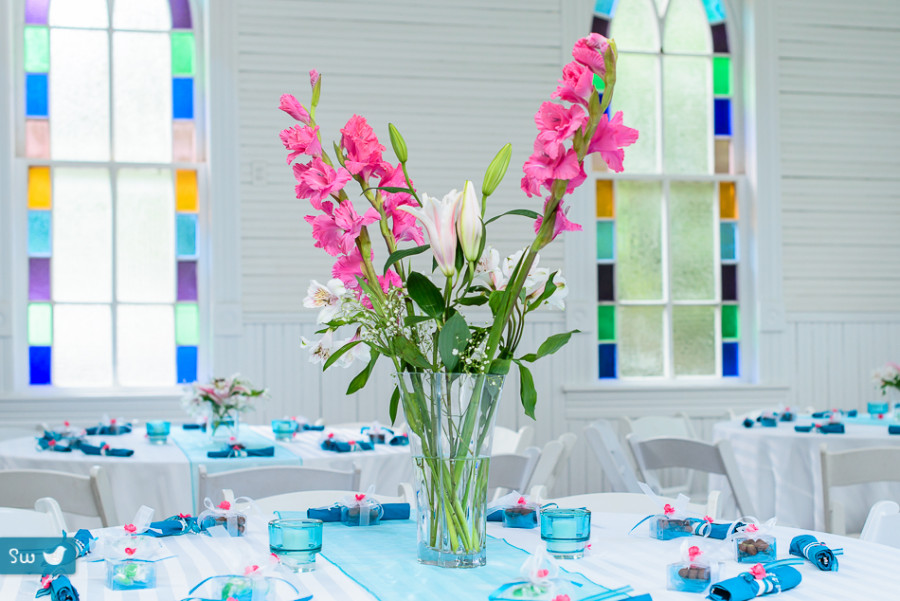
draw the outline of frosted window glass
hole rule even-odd
[[[180,303],[175,306],[176,328],[176,342],[179,346],[188,345],[197,345],[199,341],[199,309],[197,304],[187,303]]]
[[[617,186],[616,254],[617,262],[617,288],[619,300],[660,300],[663,294],[662,275],[661,209],[662,185],[657,182],[642,182],[620,181]]]
[[[611,25],[609,37],[615,38],[619,51],[628,50],[641,50],[655,52],[660,51],[658,21],[655,9],[651,0],[620,0]],[[617,72],[625,73],[625,70],[617,70]]]
[[[106,32],[62,29],[51,29],[51,59],[53,67],[50,73],[50,110],[53,117],[53,126],[51,130],[51,158],[65,160],[109,160],[109,119],[108,40]],[[55,2],[51,6],[67,5],[75,3]]]
[[[171,26],[171,18],[167,0],[114,0],[113,22],[115,29],[160,30],[169,30]]]
[[[699,0],[670,0],[663,31],[663,49],[665,53],[676,52],[684,52],[707,53],[711,52],[711,34],[704,7]]]
[[[117,372],[119,383],[125,386],[160,386],[173,385],[176,380],[176,368],[174,330],[174,314],[172,305],[154,305],[148,306],[118,305],[117,310],[117,345],[116,349],[117,361]]]
[[[104,169],[84,169],[57,167],[53,169],[54,204],[53,255],[52,286],[55,300],[66,302],[107,302],[111,301],[112,281],[112,212],[111,189],[108,170]]]
[[[621,377],[662,376],[664,372],[664,360],[663,307],[619,306],[618,313],[619,369]]]
[[[716,371],[715,334],[715,308],[710,306],[674,306],[673,311],[673,361],[675,375],[715,375]]]
[[[170,42],[168,34],[117,32],[114,36],[114,112],[115,117],[114,144],[116,159],[123,161],[170,162],[172,154]]]
[[[107,4],[106,0],[55,0],[50,4],[49,19],[49,25],[54,26],[108,28],[108,21]]]
[[[705,57],[663,56],[663,70],[664,158],[664,171],[676,173],[710,173],[711,107],[710,59]]]
[[[110,306],[106,305],[76,305],[56,304],[54,318],[53,374],[54,383],[60,386],[108,386],[112,384],[112,331]]]
[[[658,154],[659,124],[658,120],[659,106],[658,82],[659,74],[659,57],[639,54],[631,54],[623,52],[619,54],[617,66],[617,80],[612,103],[614,111],[622,110],[629,125],[638,129],[640,135],[636,143],[627,150],[627,170],[631,173],[654,173],[659,171]]]
[[[52,345],[52,306],[48,303],[32,303],[28,305],[27,313],[28,329],[28,345],[43,345],[47,346]]]
[[[175,242],[174,237],[175,221],[171,171],[158,169],[124,169],[119,172],[117,184],[116,249],[117,300],[121,302],[175,302]]]
[[[24,70],[28,72],[49,72],[49,30],[45,27],[24,27]]]
[[[670,285],[672,300],[711,300],[715,298],[715,286],[714,207],[717,200],[716,183],[672,182],[670,187],[669,212]]]

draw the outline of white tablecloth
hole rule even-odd
[[[715,440],[727,439],[731,442],[738,467],[744,479],[760,518],[777,517],[779,523],[804,528],[824,530],[824,506],[822,492],[820,445],[826,444],[830,452],[880,446],[900,446],[900,436],[887,434],[887,424],[878,426],[846,423],[845,434],[827,434],[795,432],[794,424],[809,424],[812,420],[802,418],[797,422],[785,422],[772,429],[758,425],[747,429],[736,421],[716,424],[713,431]],[[832,490],[832,498],[843,504],[846,512],[848,532],[860,532],[871,504],[884,499],[900,501],[900,483],[876,483],[849,487],[837,487]],[[711,478],[710,486],[719,490],[729,490],[724,478]]]

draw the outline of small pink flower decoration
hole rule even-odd
[[[334,437],[334,433],[332,432],[333,433],[328,433],[327,437],[328,439],[332,439]]]
[[[41,578],[41,586],[44,590],[45,589],[49,588],[51,584],[53,579],[52,575],[46,575]]]
[[[751,524],[746,527],[746,532],[753,533],[757,532],[758,528],[755,524]]]
[[[69,427],[70,426],[70,422],[69,421],[65,421],[63,422],[65,427]]]
[[[184,519],[190,518],[192,517],[191,514],[186,514],[180,513],[179,512],[178,517]]]
[[[366,498],[366,495],[362,493],[358,493],[354,495],[357,502],[360,502]]]
[[[115,424],[116,426],[117,420],[114,418],[110,420],[110,424],[114,426]]]
[[[766,578],[766,572],[762,564],[758,563],[750,568],[750,572],[756,579],[760,580]]]
[[[245,566],[244,575],[247,576],[259,570],[259,566],[257,565],[250,565],[246,567]]]
[[[352,440],[351,440],[347,443],[351,446],[352,446],[356,444],[356,441]]]
[[[230,596],[225,600],[228,601],[238,601],[235,597],[231,596]]]
[[[544,578],[548,576],[549,574],[549,570],[545,569],[539,569],[536,573],[537,577],[540,578]]]
[[[667,503],[666,505],[665,503],[663,510],[665,515],[670,515],[675,513],[675,509],[672,505]]]
[[[592,545],[590,544],[592,543],[589,543],[585,545],[585,549],[588,550],[590,550]]]
[[[101,450],[105,452],[110,450],[110,445],[106,444],[104,444],[101,449]]]
[[[561,594],[554,597],[552,601],[571,601],[570,597],[566,594]]]
[[[135,554],[136,550],[136,548],[125,548],[124,550],[127,555],[131,556]]]
[[[711,524],[715,521],[714,520],[711,516],[706,515],[708,516],[704,516],[704,521]]]
[[[697,546],[692,546],[688,548],[688,554],[689,560],[693,562],[698,557],[702,554],[701,549]]]
[[[124,525],[124,530],[130,533],[135,533],[136,531],[136,527],[132,524],[128,524]]]
[[[56,445],[56,441],[51,439],[51,440],[48,441],[48,446],[53,447]]]
[[[218,506],[220,509],[225,510],[230,510],[231,506],[230,502],[226,501],[222,501]]]
[[[527,504],[526,500],[525,500],[524,496],[520,496],[518,500],[517,499],[517,504],[523,505]]]
[[[269,560],[270,562],[274,564],[276,563],[280,563],[280,558],[274,553],[270,553]]]

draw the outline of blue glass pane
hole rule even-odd
[[[177,356],[177,379],[179,384],[184,383],[191,383],[197,380],[197,364],[198,348],[195,346],[180,346],[176,348]]]
[[[724,261],[737,260],[737,224],[732,222],[722,222],[720,226],[721,259]]]
[[[722,0],[703,0],[704,6],[706,10],[707,18],[710,23],[716,23],[724,21],[726,17]]]
[[[30,377],[29,381],[31,385],[47,385],[51,384],[51,357],[52,355],[50,346],[29,346]]]
[[[732,117],[731,100],[727,98],[718,98],[714,100],[714,129],[716,135],[732,135]]]
[[[33,117],[48,117],[48,74],[41,74],[30,73],[26,75],[26,116]]]
[[[723,359],[723,376],[728,377],[734,377],[739,376],[739,342],[724,342],[722,355]]]
[[[616,372],[616,344],[598,344],[599,366],[599,378],[604,379],[613,379],[617,377]]]
[[[595,13],[609,17],[613,17],[619,0],[596,0],[594,10]]]
[[[29,256],[51,256],[51,211],[28,211],[28,252]]]
[[[193,93],[194,83],[193,78],[173,78],[173,84],[172,88],[173,98],[173,119],[194,119]]]
[[[176,253],[179,258],[184,257],[193,257],[197,255],[196,246],[197,215],[193,214],[177,214],[176,220],[177,228],[177,242]]]

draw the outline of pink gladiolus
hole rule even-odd
[[[567,108],[553,102],[544,102],[535,116],[534,120],[540,132],[536,138],[542,145],[542,150],[550,159],[556,159],[565,148],[563,144],[573,136],[588,120],[588,116],[582,107],[576,104]]]
[[[293,166],[294,175],[299,184],[295,187],[296,197],[300,199],[308,198],[316,209],[323,210],[322,201],[332,194],[336,194],[351,180],[351,175],[341,166],[336,170],[317,157],[307,164],[298,163]]]
[[[319,72],[315,69],[313,69],[309,71],[310,81],[311,88],[314,88],[320,77],[320,76]]]
[[[393,269],[389,269],[387,273],[383,276],[378,276],[379,283],[383,291],[386,293],[392,288],[402,288],[403,283],[398,274]]]
[[[415,217],[408,213],[397,210],[401,205],[418,206],[411,194],[405,193],[392,193],[381,191],[384,198],[384,210],[387,217],[391,218],[392,228],[392,233],[397,241],[413,241],[418,245],[424,244],[424,236],[422,230],[416,224]],[[382,187],[406,187],[407,185],[401,165],[393,168],[389,167],[379,184]]]
[[[309,127],[296,126],[283,130],[280,134],[281,140],[285,148],[292,151],[287,158],[288,165],[300,154],[305,154],[314,157],[320,157],[322,153],[322,148],[318,136],[319,126]]]
[[[588,68],[594,73],[605,78],[606,70],[604,55],[609,45],[608,40],[604,37],[597,33],[593,33],[588,36],[577,41],[573,48],[572,54],[574,59]]]
[[[348,153],[344,165],[351,174],[360,176],[365,182],[373,175],[383,176],[389,167],[382,159],[382,153],[385,147],[379,143],[374,132],[367,122],[365,118],[358,115],[353,115],[342,130],[341,147]]]
[[[408,206],[399,206],[399,210],[408,212],[413,215],[420,221],[427,231],[431,248],[438,265],[444,275],[451,278],[455,273],[455,262],[457,242],[457,221],[462,194],[456,190],[452,190],[441,200],[422,193],[422,208],[415,208]]]
[[[551,95],[552,98],[558,98],[561,100],[588,106],[588,100],[593,90],[593,72],[583,65],[574,61],[564,66],[562,79],[558,80],[560,85],[557,88]]]
[[[523,167],[526,177],[531,180],[550,183],[546,180],[559,179],[567,180],[579,176],[581,171],[576,151],[572,147],[565,152],[563,148],[555,151],[555,158],[550,156],[544,149],[544,144],[536,140],[533,155],[527,159]]]
[[[311,120],[308,112],[297,100],[292,94],[283,94],[280,100],[280,104],[278,108],[297,120],[309,126]]]
[[[555,239],[559,234],[565,231],[582,231],[582,226],[567,219],[568,208],[564,208],[564,201],[560,201],[556,208],[553,234],[551,240]],[[536,234],[539,230],[543,222],[543,216],[536,218],[534,227]],[[549,200],[549,196],[545,201],[545,207]]]
[[[623,147],[631,145],[637,141],[639,134],[638,130],[623,125],[623,114],[619,110],[610,121],[607,115],[603,115],[589,144],[588,153],[598,152],[610,168],[616,172],[622,172],[624,168],[623,164],[624,154]]]
[[[359,236],[362,227],[379,220],[380,216],[374,208],[370,208],[363,216],[358,216],[350,200],[345,200],[333,209],[330,202],[323,204],[324,214],[303,218],[313,226],[313,236],[316,241],[315,247],[322,248],[330,255],[335,256],[351,253],[355,247],[355,241]]]
[[[343,282],[344,286],[348,289],[358,290],[359,286],[356,278],[363,275],[363,271],[362,266],[363,262],[361,253],[356,246],[352,251],[345,256],[339,257],[332,268],[332,277],[338,279]]]

